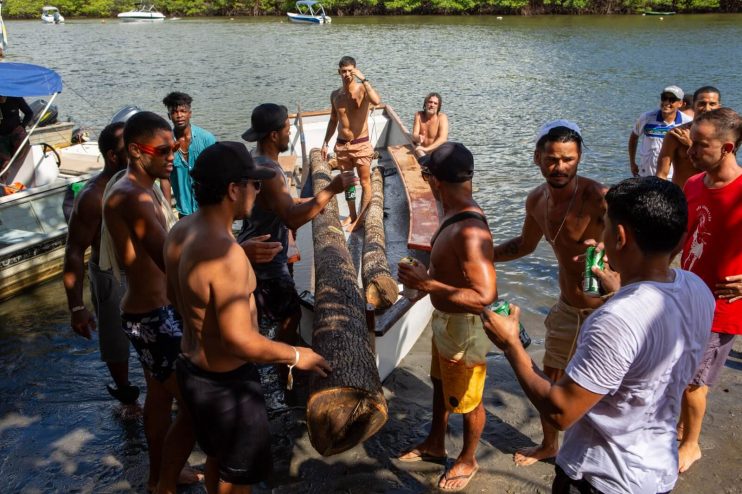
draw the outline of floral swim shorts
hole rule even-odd
[[[182,333],[182,319],[172,306],[168,305],[159,308],[145,314],[121,313],[122,327],[135,349],[144,368],[150,372],[157,380],[163,382],[173,373],[176,360],[180,352]]]

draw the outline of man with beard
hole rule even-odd
[[[447,114],[441,113],[442,107],[442,97],[437,92],[431,92],[426,97],[424,101],[423,110],[416,113],[413,125],[413,141],[417,144],[415,151],[418,156],[430,153],[448,140],[448,136],[449,124]]]
[[[253,154],[256,165],[276,171],[274,177],[264,180],[250,217],[245,218],[238,240],[246,246],[248,240],[271,240],[262,244],[276,248],[277,254],[266,262],[254,263],[257,285],[254,293],[261,323],[270,326],[278,324],[276,339],[291,344],[296,343],[296,332],[301,314],[298,295],[288,265],[289,229],[294,231],[320,213],[335,195],[342,192],[358,181],[352,171],[345,171],[336,176],[327,187],[310,199],[294,199],[289,192],[287,178],[278,162],[278,156],[289,149],[290,123],[286,106],[268,103],[255,107],[251,116],[251,127],[241,137],[249,142],[257,142],[257,147]]]
[[[134,404],[139,394],[139,388],[130,384],[128,378],[129,342],[121,327],[120,302],[126,283],[116,279],[111,272],[100,269],[100,241],[104,191],[112,177],[127,166],[127,154],[123,136],[124,122],[109,124],[100,134],[98,141],[99,150],[104,159],[104,169],[88,181],[76,197],[69,222],[68,236],[65,251],[63,280],[71,316],[71,325],[75,333],[90,340],[92,331],[99,329],[100,359],[106,363],[115,386],[107,385],[109,393],[124,404]],[[84,261],[85,253],[89,247],[91,252],[88,268],[91,297],[95,311],[95,317],[86,307],[83,300]]]
[[[552,381],[558,381],[573,354],[580,326],[590,312],[602,304],[602,299],[585,294],[582,285],[584,266],[573,258],[585,253],[584,241],[590,239],[601,240],[603,233],[606,205],[604,196],[607,189],[596,181],[577,175],[583,141],[579,127],[574,123],[564,120],[558,120],[545,124],[538,132],[534,161],[547,181],[531,191],[526,200],[526,215],[521,235],[496,246],[494,252],[495,262],[504,262],[520,258],[533,252],[543,236],[551,246],[557,259],[559,270],[560,297],[547,316],[545,322],[546,330],[544,372]],[[540,445],[519,450],[513,458],[517,465],[524,466],[555,456],[558,450],[558,430],[542,417],[544,437]]]
[[[338,135],[335,147],[336,160],[341,170],[350,171],[357,170],[362,189],[361,212],[365,210],[371,198],[370,170],[374,152],[369,140],[368,123],[370,105],[379,105],[381,101],[380,97],[369,81],[357,67],[355,59],[345,55],[339,62],[338,72],[342,80],[342,87],[331,93],[331,114],[321,151],[323,159],[327,159],[328,144],[337,129]],[[345,196],[349,206],[349,217],[342,221],[345,227],[353,225],[358,219],[355,201],[355,185],[346,190]]]
[[[111,268],[118,278],[122,270],[126,272],[128,286],[121,302],[122,328],[136,350],[143,368],[147,386],[147,393],[144,405],[144,427],[148,445],[149,465],[148,491],[158,488],[160,493],[174,493],[178,474],[190,454],[195,440],[186,407],[182,404],[174,372],[175,362],[181,350],[181,319],[168,300],[163,249],[167,232],[177,219],[154,181],[169,177],[173,168],[174,155],[179,146],[167,121],[152,112],[139,112],[128,120],[124,129],[124,140],[128,154],[128,166],[122,178],[105,190],[103,201],[103,228],[101,236],[101,270]],[[177,417],[171,425],[171,411],[174,398],[179,404]]]
[[[672,170],[672,182],[682,188],[690,177],[701,172],[693,164],[688,154],[688,150],[691,144],[690,133],[692,121],[670,130],[665,137],[658,157],[656,177],[667,179]],[[706,112],[720,107],[721,101],[719,90],[711,86],[705,86],[698,89],[694,94],[694,103],[693,107],[696,117]]]
[[[657,159],[665,136],[671,129],[685,123],[689,122],[693,119],[678,110],[682,106],[684,93],[678,86],[669,86],[664,88],[660,96],[660,108],[642,114],[637,121],[629,138],[628,147],[628,152],[630,160],[630,169],[633,176],[652,176],[656,174],[657,168]],[[637,145],[639,141],[641,135],[640,160],[638,164],[636,160]]]
[[[192,180],[189,173],[200,153],[207,147],[216,142],[215,137],[207,131],[191,123],[192,109],[191,110],[192,97],[185,93],[179,92],[171,92],[162,100],[168,111],[168,116],[173,124],[173,133],[180,146],[175,156],[173,171],[169,177],[160,181],[161,187],[169,204],[172,194],[175,198],[177,210],[181,218],[191,214],[197,209],[197,204],[193,195]]]

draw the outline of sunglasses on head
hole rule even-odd
[[[172,153],[176,152],[180,147],[181,144],[180,141],[175,141],[173,145],[164,145],[155,147],[144,144],[134,143],[135,146],[143,153],[152,156],[158,156],[164,158],[168,157]]]

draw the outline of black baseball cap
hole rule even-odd
[[[459,183],[467,181],[472,179],[474,171],[474,162],[472,153],[461,143],[453,142],[446,142],[429,154],[419,158],[419,163],[431,174],[437,179],[446,182]]]
[[[251,128],[244,132],[241,137],[248,142],[255,142],[260,140],[271,132],[280,130],[284,127],[288,114],[286,106],[270,103],[266,103],[258,106],[253,110],[251,117]]]
[[[275,177],[275,171],[269,168],[256,165],[245,145],[239,142],[223,141],[210,145],[200,153],[190,174],[194,181],[204,185],[231,183],[249,179],[256,180],[269,179]]]

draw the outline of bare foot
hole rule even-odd
[[[514,461],[517,466],[529,466],[539,461],[555,457],[557,453],[557,448],[553,447],[545,447],[542,445],[530,447],[519,450],[514,455]]]
[[[698,443],[685,443],[680,445],[678,450],[679,464],[679,473],[684,473],[691,467],[693,463],[701,458],[702,454]]]
[[[472,464],[461,462],[457,460],[457,462],[441,476],[438,486],[441,490],[448,492],[457,492],[463,490],[469,483],[478,470],[479,466],[476,462]]]
[[[177,485],[190,485],[198,483],[203,481],[204,477],[203,473],[191,467],[186,465],[181,471],[178,478]]]

